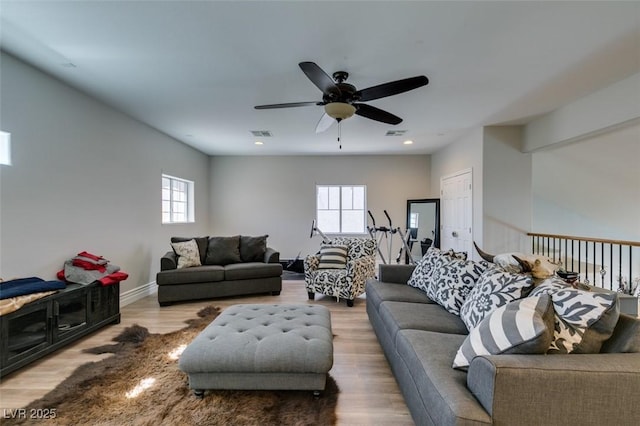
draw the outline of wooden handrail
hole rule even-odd
[[[627,246],[640,247],[640,242],[636,241],[615,240],[584,237],[580,237],[563,235],[552,234],[534,233],[530,232],[526,235],[535,237],[550,238],[571,240],[580,241],[584,241],[600,243],[609,244],[623,245]]]

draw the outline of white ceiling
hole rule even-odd
[[[2,49],[163,132],[206,153],[218,155],[430,153],[476,126],[524,122],[640,71],[640,2],[545,2],[425,1],[421,2],[239,1],[0,1]],[[262,104],[321,100],[321,93],[297,67],[300,61],[314,61],[330,75],[339,69],[350,73],[349,82],[359,89],[424,73],[430,80],[429,85],[407,93],[368,102],[405,119],[395,127],[356,116],[342,122],[343,151],[338,150],[336,126],[317,136],[314,129],[323,111],[321,106],[256,111],[252,106]],[[257,146],[250,130],[270,130],[274,137],[262,139],[265,145]],[[386,137],[387,130],[407,130],[404,137]],[[402,145],[404,139],[413,139],[414,145]]]

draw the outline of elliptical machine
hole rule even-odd
[[[310,238],[312,238],[317,234],[321,236],[324,244],[328,244],[331,243],[331,239],[326,236],[316,225],[316,221],[315,218],[312,222],[311,232],[310,234]]]
[[[384,264],[387,264],[387,259],[391,262],[393,246],[393,236],[397,234],[400,238],[402,244],[400,250],[396,259],[396,263],[399,263],[405,253],[408,255],[406,257],[409,264],[415,264],[410,254],[411,251],[408,242],[410,235],[410,233],[404,234],[400,227],[394,228],[390,217],[386,209],[384,213],[388,220],[389,226],[376,227],[375,218],[369,209],[368,213],[372,220],[373,226],[367,228],[371,237],[377,241],[377,249],[381,259]],[[384,239],[387,247],[387,256],[386,259],[380,248]],[[379,238],[377,236],[378,232],[381,234]]]

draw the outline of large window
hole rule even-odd
[[[162,223],[186,223],[195,221],[194,208],[194,182],[179,178],[163,174],[162,177]]]
[[[366,186],[362,185],[318,185],[316,188],[317,198],[316,211],[317,221],[317,227],[325,233],[333,233],[358,234],[366,232]]]

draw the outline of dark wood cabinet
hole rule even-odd
[[[0,330],[2,337],[0,341],[0,378],[106,325],[120,323],[119,294],[119,284],[104,286],[95,283],[90,285],[68,284],[66,288],[50,296],[38,300],[26,305],[14,312],[0,316]]]

